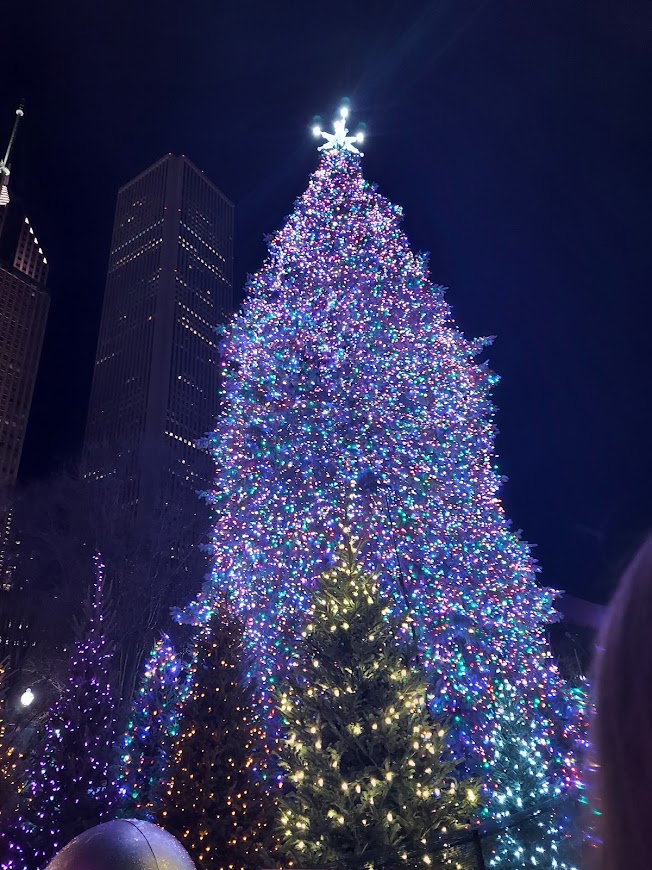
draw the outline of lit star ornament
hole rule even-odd
[[[364,138],[364,134],[360,131],[354,136],[350,136],[346,123],[349,111],[347,106],[341,106],[339,115],[333,122],[334,133],[328,133],[324,131],[317,125],[313,128],[313,135],[323,137],[326,141],[317,149],[320,151],[326,151],[339,149],[363,156],[363,153],[356,147],[355,143],[361,143]]]

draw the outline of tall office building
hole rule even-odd
[[[83,455],[86,476],[100,478],[113,474],[120,483],[122,502],[141,515],[162,499],[165,503],[209,486],[213,475],[212,459],[196,445],[197,439],[213,428],[218,400],[219,374],[218,343],[214,328],[229,316],[233,303],[233,205],[186,157],[168,154],[119,190]]]
[[[27,599],[15,583],[16,549],[19,542],[13,530],[14,516],[11,488],[16,481],[40,358],[50,301],[46,285],[48,270],[47,259],[22,205],[9,188],[11,150],[23,110],[19,107],[5,156],[0,161],[0,488],[6,488],[0,503],[0,659],[6,660],[9,679],[17,679],[25,655],[29,647]]]
[[[9,192],[9,178],[11,149],[22,110],[17,109],[15,124],[5,156],[0,162],[0,486],[12,485],[16,480],[38,368],[49,307],[49,295],[46,285],[48,270],[47,259],[22,205]]]

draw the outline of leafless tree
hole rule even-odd
[[[172,501],[159,500],[145,516],[138,517],[122,502],[120,474],[99,481],[87,479],[74,467],[17,489],[14,500],[16,552],[10,555],[16,565],[14,582],[30,605],[31,636],[33,640],[28,661],[22,667],[31,669],[32,677],[56,682],[56,674],[74,637],[74,627],[87,591],[94,553],[101,552],[114,601],[115,682],[119,697],[126,703],[132,696],[141,664],[158,632],[171,626],[170,608],[184,604],[200,587],[207,569],[207,558],[201,546],[208,532],[208,511],[192,493]]]

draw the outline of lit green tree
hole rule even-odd
[[[407,620],[401,623],[391,616],[390,607],[381,599],[376,576],[366,575],[357,560],[361,543],[346,530],[347,537],[335,566],[324,573],[313,595],[309,615],[291,674],[278,692],[278,703],[284,722],[281,757],[289,789],[280,806],[281,853],[302,867],[369,867],[437,864],[446,840],[468,825],[479,807],[476,783],[456,779],[457,762],[448,755],[445,726],[433,719],[427,705],[427,677],[417,662]]]

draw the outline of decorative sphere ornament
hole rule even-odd
[[[164,829],[152,823],[138,820],[119,819],[98,825],[82,833],[61,850],[47,866],[46,870],[195,870],[195,865],[181,843]]]

